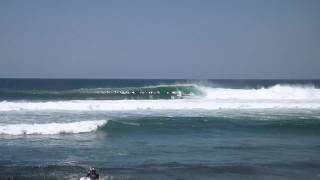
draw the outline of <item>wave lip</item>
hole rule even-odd
[[[0,134],[9,135],[31,135],[36,134],[45,135],[64,134],[62,133],[71,134],[84,133],[96,131],[98,128],[106,124],[108,120],[95,120],[91,121],[82,121],[78,122],[62,123],[58,123],[36,124],[16,124],[6,125],[0,126]]]
[[[3,100],[90,100],[88,99],[97,100],[112,100],[135,99],[139,100],[144,99],[181,99],[195,95],[201,92],[192,84],[176,84],[174,85],[160,85],[154,86],[132,87],[108,87],[86,88],[73,89],[57,90],[46,90],[42,89],[28,90],[17,90],[0,89],[0,99]]]

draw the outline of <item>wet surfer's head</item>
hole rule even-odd
[[[95,172],[96,170],[96,169],[92,167],[91,166],[90,171]]]

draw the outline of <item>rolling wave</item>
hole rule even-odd
[[[179,99],[195,95],[200,95],[201,92],[192,84],[178,84],[174,85],[164,85],[152,86],[138,87],[100,88],[85,88],[66,90],[10,90],[0,89],[0,99],[7,100],[46,100],[85,100],[89,99],[94,100],[111,100],[134,99],[138,100],[143,99]]]
[[[159,85],[155,86],[133,87],[111,88],[84,88],[68,90],[10,90],[0,89],[0,99],[5,100],[144,100],[149,99],[153,100],[166,99],[188,99],[191,97],[196,98],[203,97],[207,99],[232,99],[255,100],[320,100],[320,89],[310,85],[290,85],[278,84],[270,87],[250,88],[227,88],[207,86],[196,84],[177,84],[173,85]]]
[[[320,124],[319,119],[311,118],[307,121],[298,119],[293,119],[279,120],[275,119],[267,121],[255,120],[248,120],[241,118],[230,119],[218,117],[210,117],[202,118],[196,117],[182,118],[176,117],[174,121],[170,118],[149,118],[148,117],[141,119],[129,119],[125,121],[119,120],[102,120],[82,121],[66,123],[27,124],[12,124],[0,125],[0,135],[45,135],[68,134],[73,134],[93,132],[99,130],[107,132],[111,134],[136,133],[157,134],[157,133],[164,134],[162,133],[171,134],[180,134],[187,133],[185,134],[204,132],[219,132],[223,129],[234,133],[245,129],[247,133],[253,132],[256,133],[272,133],[276,132],[278,133],[303,132],[319,134]]]
[[[4,125],[0,125],[0,134],[9,135],[27,135],[38,134],[45,135],[64,134],[68,134],[85,133],[95,131],[100,127],[106,124],[108,122],[105,120],[96,120],[94,121],[85,121],[66,123],[58,123],[36,124],[18,124]]]
[[[195,85],[163,86],[143,87],[144,90],[149,89],[157,90],[162,94],[168,94],[169,97],[174,94],[174,98],[161,98],[157,99],[155,93],[149,93],[147,96],[153,97],[155,99],[140,99],[130,98],[119,100],[98,100],[94,99],[80,100],[70,100],[66,99],[62,100],[47,100],[35,101],[31,100],[19,101],[0,101],[0,111],[38,110],[79,111],[121,111],[144,110],[184,110],[201,109],[205,110],[228,109],[256,109],[291,108],[316,109],[320,108],[320,89],[310,86],[276,85],[268,88],[248,89],[215,88],[206,86],[202,86],[193,84]],[[103,91],[106,89],[80,89],[81,93],[88,93],[92,95],[91,91],[98,94],[98,90]],[[117,93],[124,93],[126,97],[133,96],[128,90],[124,92],[120,91]],[[164,87],[163,92],[159,90]],[[176,90],[180,88],[181,91]]]

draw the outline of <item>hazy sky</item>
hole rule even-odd
[[[185,0],[106,0],[102,1],[62,0],[0,0],[0,77],[59,78],[195,78],[199,79],[244,78],[320,78],[320,0]]]

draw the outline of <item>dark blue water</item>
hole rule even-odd
[[[88,167],[95,166],[103,179],[320,179],[320,92],[318,80],[190,80],[43,80],[1,79],[0,87],[0,179],[77,179],[86,174]]]

